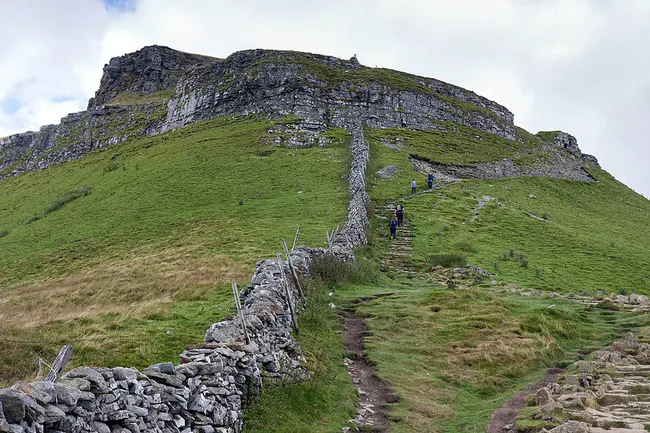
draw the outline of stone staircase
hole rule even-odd
[[[412,245],[415,229],[408,217],[408,209],[406,209],[405,217],[402,225],[398,227],[396,240],[390,240],[390,248],[379,262],[382,269],[404,276],[414,276],[417,272],[417,268],[412,259]],[[391,202],[380,208],[378,208],[376,216],[383,222],[384,226],[382,231],[388,238],[390,234],[388,227],[388,222],[395,211],[396,206],[396,202]]]
[[[551,384],[537,392],[536,397],[538,407],[535,412],[534,419],[550,420],[557,418],[574,420],[546,431],[556,433],[644,433],[650,430],[650,344],[638,342],[633,334],[628,334],[622,339],[617,341],[607,350],[596,351],[587,361],[577,361],[572,374],[565,375],[558,384]]]

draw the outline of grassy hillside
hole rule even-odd
[[[478,150],[477,145],[464,140],[462,135],[449,134],[440,140],[436,132],[390,131],[386,134],[376,129],[373,133],[373,171],[390,164],[398,166],[400,171],[393,180],[381,180],[371,174],[370,196],[377,202],[401,201],[406,207],[407,215],[415,226],[414,259],[425,268],[428,256],[448,253],[465,255],[470,263],[495,274],[497,280],[519,283],[523,286],[561,292],[589,291],[594,294],[603,288],[608,291],[650,294],[650,202],[617,181],[604,171],[593,167],[590,172],[598,182],[583,182],[535,177],[484,181],[463,180],[411,198],[409,182],[414,177],[425,187],[424,174],[415,171],[407,155],[416,151],[427,152],[433,161],[458,164],[474,160],[468,147]],[[390,149],[380,143],[380,138],[405,137],[404,148],[400,150]],[[499,158],[509,150],[503,145],[494,145],[494,160]],[[484,206],[479,210],[479,198]]]
[[[466,166],[509,158],[522,165],[546,158],[533,152],[540,139],[520,130],[522,142],[513,142],[466,127],[441,123],[435,132],[367,129],[371,147],[368,182],[372,204],[380,215],[388,202],[402,202],[414,231],[412,261],[421,272],[413,278],[369,274],[374,267],[363,261],[364,277],[347,280],[322,274],[309,283],[311,306],[301,319],[301,340],[313,381],[266,388],[262,401],[246,414],[249,432],[338,431],[354,414],[355,395],[343,363],[340,309],[352,310],[367,319],[366,351],[379,377],[391,383],[400,402],[391,404],[391,432],[483,432],[490,415],[509,396],[541,377],[546,367],[563,366],[587,352],[608,344],[616,335],[648,324],[645,315],[591,308],[567,299],[517,296],[509,290],[516,287],[562,292],[650,293],[650,203],[596,167],[589,169],[596,182],[527,178],[447,183],[442,189],[411,196],[409,184],[413,176],[424,186],[424,174],[415,172],[409,153],[440,163]],[[29,376],[37,370],[39,356],[48,361],[64,342],[76,344],[75,364],[136,365],[174,359],[186,343],[200,340],[207,325],[233,312],[228,283],[248,281],[256,260],[274,254],[280,238],[290,238],[300,223],[305,244],[323,246],[325,230],[339,224],[345,216],[347,197],[344,175],[348,166],[347,133],[330,130],[331,145],[324,148],[290,149],[270,145],[272,121],[251,117],[212,120],[157,137],[134,140],[76,161],[0,182],[0,354],[0,381]],[[495,275],[455,290],[439,286],[431,276],[430,257],[453,253]],[[390,247],[383,218],[375,218],[370,245],[357,255],[378,262]],[[382,181],[373,173],[390,164],[400,169],[395,178]]]
[[[387,201],[404,203],[408,222],[415,227],[412,259],[421,272],[411,280],[386,273],[378,284],[363,285],[330,281],[331,301],[340,309],[354,310],[367,321],[366,355],[376,364],[376,374],[392,385],[400,401],[390,405],[391,432],[484,432],[491,413],[502,406],[504,400],[542,377],[547,367],[562,366],[610,343],[615,336],[648,325],[647,315],[591,308],[573,301],[545,296],[528,297],[511,294],[510,288],[536,288],[564,293],[588,292],[594,295],[604,287],[608,292],[649,293],[650,203],[599,169],[590,169],[597,182],[588,183],[544,178],[527,178],[481,181],[462,181],[448,184],[442,189],[410,197],[410,180],[414,177],[424,186],[424,175],[415,172],[408,155],[412,152],[441,163],[467,165],[515,156],[515,161],[524,165],[532,159],[517,160],[516,155],[530,151],[535,139],[516,144],[484,133],[481,141],[467,127],[433,132],[371,129],[366,132],[371,141],[371,159],[369,167],[369,192],[379,215]],[[324,420],[337,417],[341,410],[317,404],[304,387],[283,394],[275,393],[256,410],[253,431],[334,431]],[[443,254],[464,255],[469,262],[496,275],[486,279],[466,282],[471,287],[455,290],[439,286],[430,277],[429,256]],[[384,219],[376,218],[370,244],[360,254],[378,261],[389,248]],[[285,416],[294,419],[313,410],[321,418],[288,425],[271,422]],[[392,180],[380,180],[373,172],[392,163],[400,169]],[[331,381],[342,395],[349,387]],[[381,143],[381,138],[392,140],[390,148]],[[331,389],[321,390],[324,402]],[[331,366],[328,373],[334,376],[337,366]],[[330,318],[330,327],[339,323]],[[479,197],[485,204],[479,210]],[[531,158],[545,159],[543,154]]]
[[[270,145],[272,122],[254,118],[228,118],[199,123],[185,129],[150,138],[136,139],[66,164],[0,181],[0,336],[0,381],[36,373],[39,357],[50,361],[64,342],[76,345],[74,364],[145,366],[152,362],[174,360],[187,343],[201,340],[206,327],[227,315],[232,305],[229,282],[248,282],[257,260],[275,254],[281,238],[292,238],[298,223],[302,228],[302,242],[322,246],[325,232],[343,221],[347,203],[347,186],[342,177],[348,166],[347,136],[339,130],[331,131],[332,144],[325,148],[291,149]]]

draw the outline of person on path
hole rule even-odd
[[[432,189],[433,189],[434,176],[431,172],[428,176],[427,181],[428,188],[431,190]]]
[[[398,226],[401,226],[403,223],[404,211],[404,207],[400,204],[399,203],[396,207],[396,215],[398,223]]]
[[[412,194],[416,194],[417,184],[416,179],[415,181],[414,177],[411,183],[412,190]]]
[[[392,217],[389,223],[390,233],[390,237],[395,240],[396,240],[396,235],[398,224],[398,222],[396,216],[392,216]]]

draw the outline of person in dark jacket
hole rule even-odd
[[[434,176],[431,172],[428,176],[427,181],[428,188],[431,190],[432,189],[433,189]]]
[[[392,216],[392,217],[389,223],[390,233],[390,237],[393,237],[391,238],[396,239],[396,235],[398,224],[398,222],[396,216]]]

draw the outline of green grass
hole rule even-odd
[[[272,122],[256,118],[221,118],[155,137],[132,140],[68,163],[0,181],[0,227],[8,233],[0,238],[0,331],[5,340],[22,341],[20,350],[13,355],[1,349],[0,365],[7,366],[0,374],[5,380],[35,373],[39,353],[46,360],[60,343],[69,342],[78,347],[72,362],[108,365],[125,364],[140,367],[156,361],[174,360],[186,344],[199,340],[210,322],[225,315],[216,309],[229,305],[229,281],[244,283],[251,277],[256,260],[273,256],[280,247],[280,238],[292,239],[297,225],[301,224],[302,242],[314,246],[325,245],[325,232],[343,221],[347,203],[347,186],[343,177],[347,170],[349,151],[343,144],[346,137],[339,130],[331,132],[332,144],[326,148],[290,149],[269,145]],[[72,193],[83,190],[84,185],[94,185],[88,195]],[[208,310],[206,306],[224,293],[226,297]],[[143,347],[133,351],[135,341]]]
[[[496,274],[498,280],[514,282],[523,286],[567,293],[586,290],[594,294],[603,287],[609,292],[650,293],[650,245],[641,240],[650,238],[650,205],[647,200],[616,181],[604,171],[593,170],[599,182],[589,183],[539,178],[528,178],[487,181],[463,181],[434,192],[422,195],[408,201],[406,207],[409,217],[416,227],[417,233],[413,244],[416,257],[424,258],[437,254],[464,253],[470,263]],[[500,206],[494,201],[486,203],[475,221],[470,222],[479,197],[486,195],[495,197],[505,206]],[[459,251],[458,244],[469,243],[477,250],[473,252]],[[527,213],[547,218],[544,222],[531,218]],[[528,194],[534,194],[537,198],[532,200]]]
[[[483,133],[486,141],[472,143],[461,127],[458,133],[439,134],[432,132],[396,130],[370,130],[372,160],[369,165],[369,194],[376,203],[398,200],[405,205],[407,218],[415,225],[414,260],[423,264],[433,255],[461,254],[467,257],[469,263],[496,274],[496,280],[518,283],[522,286],[564,292],[588,290],[593,293],[603,288],[611,292],[625,289],[630,293],[650,293],[650,244],[642,240],[650,238],[650,202],[598,168],[588,169],[598,182],[582,182],[536,177],[480,181],[463,180],[435,191],[410,197],[410,182],[414,177],[419,183],[421,191],[425,186],[424,174],[416,172],[408,157],[408,153],[419,153],[434,161],[459,165],[471,164],[475,154],[486,161],[499,159],[518,149],[530,149],[535,140],[523,144],[513,143],[510,148],[498,137],[492,137],[493,143],[486,140],[490,134]],[[397,176],[390,180],[382,180],[373,174],[381,168],[393,164],[400,169]],[[386,148],[379,139],[402,137],[404,149],[398,150]],[[494,201],[486,202],[475,221],[471,221],[481,196],[495,197],[503,206]],[[377,243],[378,248],[387,248],[380,238]],[[471,245],[472,250],[466,251],[463,245]],[[545,219],[540,222],[529,215]]]
[[[413,155],[421,159],[443,165],[474,166],[479,163],[494,163],[506,158],[512,159],[515,164],[522,166],[526,164],[544,164],[547,154],[539,149],[540,139],[521,129],[517,130],[522,141],[511,141],[497,135],[477,130],[463,125],[434,121],[433,123],[444,130],[423,131],[394,128],[385,129],[367,128],[366,134],[370,142],[372,156],[368,171],[371,198],[381,201],[393,200],[410,191],[410,181],[415,178],[420,188],[426,188],[426,173],[417,173],[408,155]],[[390,180],[381,180],[375,173],[382,168],[389,165],[395,165],[400,169],[398,175]],[[401,150],[391,149],[382,144],[381,139],[394,141],[400,139]]]
[[[504,400],[528,383],[539,379],[547,367],[566,364],[567,353],[586,348],[598,349],[610,341],[615,334],[641,322],[640,317],[602,315],[599,309],[591,309],[565,300],[506,296],[490,289],[460,290],[442,290],[417,281],[395,281],[382,288],[374,286],[345,286],[337,291],[333,303],[345,304],[359,298],[371,299],[355,307],[358,315],[364,316],[371,335],[366,338],[366,353],[375,364],[378,376],[391,383],[400,399],[390,416],[392,432],[484,432],[491,413],[502,405]],[[392,293],[391,296],[372,299],[372,294]]]

